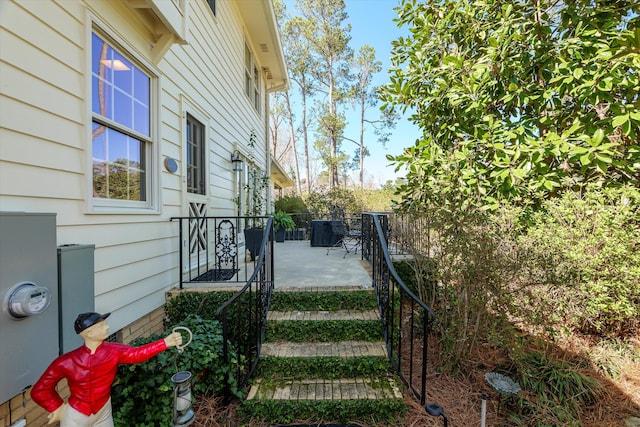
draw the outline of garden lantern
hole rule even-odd
[[[190,371],[180,371],[172,376],[171,380],[174,385],[173,408],[173,427],[185,427],[191,425],[195,420],[195,413],[192,407],[192,397],[190,380],[192,375]],[[187,345],[192,341],[193,335],[191,331],[185,327],[180,326],[174,328],[173,332],[180,330],[184,330],[188,332],[189,336],[189,340],[185,344],[177,346],[178,352],[182,353]]]
[[[173,427],[184,427],[192,424],[195,419],[195,414],[192,408],[191,391],[191,386],[190,382],[191,374],[189,371],[182,371],[172,375],[171,380],[174,385],[174,396],[173,403],[174,407],[173,416]]]

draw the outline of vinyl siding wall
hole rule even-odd
[[[246,156],[249,152],[247,145],[251,131],[257,132],[259,148],[254,156],[266,171],[266,129],[263,115],[258,115],[244,93],[243,73],[245,33],[233,0],[218,0],[215,18],[204,0],[188,0],[187,45],[174,44],[157,63],[152,63],[153,36],[145,23],[121,0],[67,0],[58,2],[46,0],[0,0],[0,123],[0,211],[53,212],[57,214],[57,244],[95,244],[95,302],[97,311],[115,313],[108,319],[113,332],[165,304],[164,292],[178,284],[178,225],[169,217],[187,215],[188,196],[185,192],[185,122],[187,112],[203,122],[206,129],[208,189],[208,215],[234,215],[235,177],[229,157],[236,147]],[[108,214],[94,212],[91,203],[91,69],[89,64],[92,24],[110,35],[126,49],[123,53],[138,60],[159,76],[158,122],[156,143],[160,144],[153,166],[152,178],[157,180],[156,209],[139,212],[114,210]],[[166,157],[175,158],[180,168],[174,175],[164,170],[163,163]]]

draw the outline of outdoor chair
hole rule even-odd
[[[334,220],[332,223],[332,231],[336,242],[327,249],[327,256],[331,250],[338,249],[344,249],[345,251],[343,258],[348,254],[352,252],[357,253],[357,249],[361,243],[361,232],[359,227],[353,226],[349,226],[344,219]]]

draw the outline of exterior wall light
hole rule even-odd
[[[233,164],[233,170],[237,172],[242,171],[243,169],[243,161],[238,150],[234,150],[234,151],[231,155],[231,161]]]

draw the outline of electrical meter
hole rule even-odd
[[[40,314],[47,309],[51,301],[51,295],[46,287],[39,286],[30,282],[22,282],[13,286],[6,294],[4,303],[4,307],[8,312],[9,316],[15,319],[22,319],[34,315]]]

